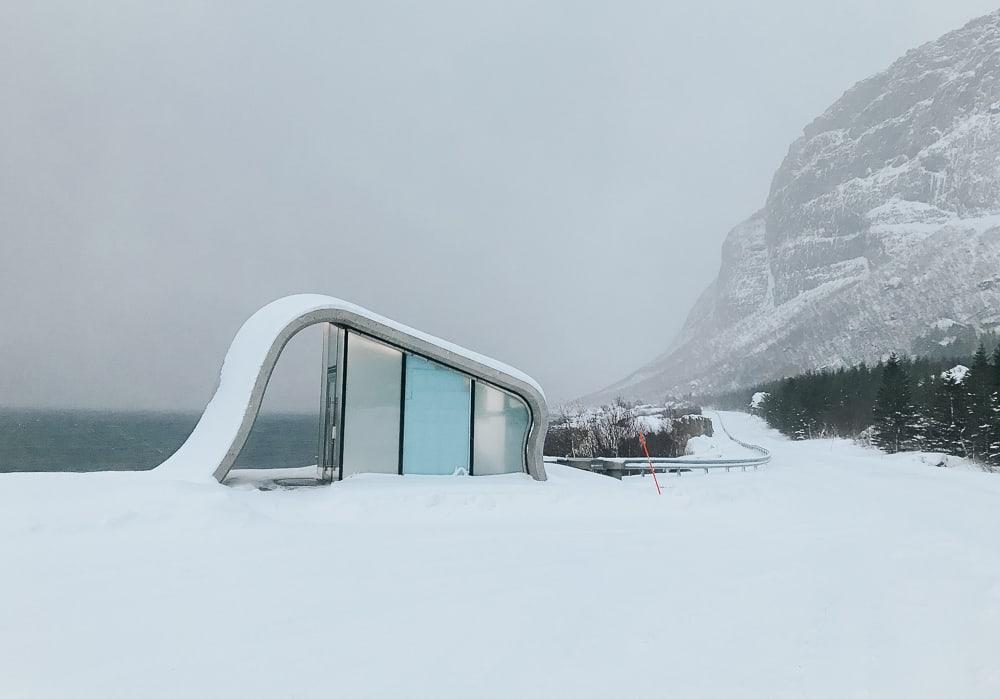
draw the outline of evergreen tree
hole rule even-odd
[[[932,451],[936,450],[935,441],[935,426],[930,408],[933,404],[937,389],[934,378],[925,374],[924,377],[916,380],[912,398],[912,403],[915,414],[915,419],[913,435],[913,445],[916,450]]]
[[[890,454],[909,448],[915,432],[916,418],[911,401],[910,379],[907,371],[896,355],[892,354],[882,369],[881,381],[873,408],[874,428],[873,443]]]
[[[1000,390],[1000,345],[998,345],[991,354],[991,364],[993,369],[992,376],[992,386],[994,391]]]
[[[986,336],[974,357],[955,357],[891,358],[888,362],[870,366],[863,363],[848,368],[814,371],[769,382],[713,399],[713,404],[744,410],[754,392],[769,394],[757,411],[770,425],[793,439],[804,439],[827,435],[851,437],[872,433],[874,443],[885,450],[918,449],[973,457],[986,466],[1000,472],[1000,349],[995,336]]]
[[[988,423],[986,451],[984,457],[989,470],[1000,471],[1000,344],[994,350],[991,357],[991,379],[989,397],[987,407]]]
[[[930,420],[933,426],[933,437],[930,446],[933,450],[964,457],[970,454],[968,439],[968,397],[961,378],[950,372],[946,372],[936,384],[937,389],[929,411]]]
[[[952,446],[952,436],[953,412],[951,390],[946,386],[944,377],[933,377],[927,381],[926,399],[920,408],[922,430],[924,434],[923,446],[927,451],[949,452]]]
[[[972,365],[963,382],[963,386],[966,399],[965,414],[967,441],[969,456],[980,461],[985,460],[988,454],[991,437],[991,396],[993,392],[994,367],[990,365],[989,358],[984,346],[980,344],[973,358]]]

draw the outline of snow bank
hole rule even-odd
[[[687,443],[685,451],[686,455],[709,459],[728,458],[723,456],[723,452],[713,437],[703,436],[692,436]],[[735,458],[740,458],[740,456],[736,456]]]
[[[516,474],[483,478],[360,475],[329,487],[268,492],[146,477],[143,473],[6,474],[0,489],[0,621],[0,697],[329,697],[808,697],[812,699],[950,697],[993,699],[1000,695],[1000,545],[1000,477],[959,469],[934,468],[912,453],[888,456],[837,439],[789,443],[755,419],[729,412],[723,416],[732,434],[772,450],[774,461],[763,471],[659,476],[665,494],[658,497],[648,477],[616,480],[550,464],[547,483]]]

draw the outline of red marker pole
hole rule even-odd
[[[653,466],[644,434],[640,431],[638,435],[640,443],[647,459],[650,471],[651,472],[658,495],[662,495],[662,491],[657,479],[656,472]]]

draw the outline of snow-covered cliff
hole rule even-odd
[[[598,396],[624,395],[656,400],[664,395],[722,390],[789,373],[879,358],[891,351],[906,351],[945,321],[971,326],[980,331],[1000,326],[1000,9],[907,54],[883,72],[855,85],[804,130],[775,174],[765,208],[731,230],[723,247],[720,273],[695,305],[682,332],[667,353]]]

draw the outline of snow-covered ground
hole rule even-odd
[[[0,696],[5,697],[727,697],[1000,697],[1000,478],[965,468],[933,468],[914,455],[884,456],[843,441],[787,442],[747,415],[724,415],[732,434],[772,450],[774,461],[759,471],[660,476],[665,495],[658,497],[649,478],[612,479],[549,464],[548,483],[517,475],[482,478],[361,476],[330,487],[269,492],[171,480],[155,473],[0,475]]]

